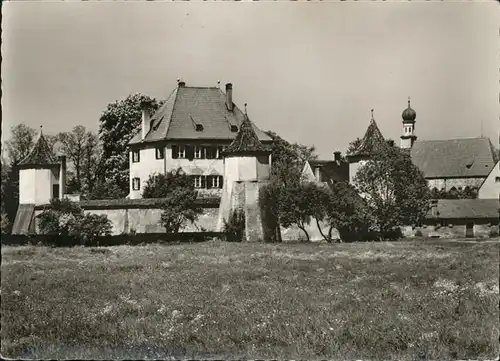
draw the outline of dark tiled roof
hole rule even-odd
[[[386,146],[387,144],[378,126],[373,118],[372,118],[364,136],[360,144],[357,149],[352,152],[349,156],[368,156],[373,154],[379,149]]]
[[[226,95],[219,88],[211,87],[177,87],[170,95],[165,103],[152,117],[152,128],[146,136],[145,140],[141,140],[141,131],[131,140],[130,144],[156,141],[166,139],[200,139],[233,140],[237,133],[231,130],[231,124],[238,130],[244,119],[244,113],[234,104],[233,111],[229,111],[226,106]],[[253,124],[251,124],[260,141],[267,142],[272,139]],[[202,125],[203,131],[196,131],[196,124]]]
[[[124,199],[91,200],[76,202],[84,209],[108,209],[131,208],[153,208],[164,200],[163,198],[154,198],[132,199]],[[201,197],[196,200],[197,205],[208,207],[218,207],[220,203],[220,197],[202,198]],[[36,209],[43,209],[50,206],[50,204],[45,205],[39,205],[34,208]]]
[[[486,177],[491,171],[495,163],[491,143],[488,138],[471,138],[469,139],[459,139],[424,141],[419,141],[415,142],[411,150],[411,158],[415,165],[421,169],[426,178],[442,178],[465,177]]]
[[[245,118],[241,125],[236,137],[233,141],[227,148],[225,151],[226,154],[233,153],[243,153],[262,152],[266,152],[267,150],[260,141],[247,115],[245,115]]]
[[[31,151],[18,165],[22,167],[37,166],[48,166],[58,164],[58,163],[51,148],[50,148],[41,131],[39,137],[34,147]]]
[[[313,172],[315,171],[315,168],[319,167],[320,171],[321,178],[324,182],[332,180],[337,181],[349,181],[349,164],[346,162],[340,161],[314,160],[310,160],[309,164]]]
[[[444,199],[442,200],[438,200],[437,206],[437,210],[439,213],[437,217],[432,215],[432,210],[430,210],[426,217],[429,219],[437,218],[444,219],[471,218],[469,219],[485,218],[498,219],[499,215],[500,201],[497,199]]]
[[[12,234],[28,234],[30,226],[33,216],[35,205],[33,204],[19,204],[17,211],[12,230]]]

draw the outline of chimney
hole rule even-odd
[[[60,155],[62,156],[59,156],[60,163],[59,182],[59,199],[61,199],[62,200],[65,194],[66,188],[66,156],[64,155]]]
[[[432,200],[431,201],[431,213],[433,217],[437,217],[439,216],[438,205],[438,200],[434,199]]]
[[[336,151],[332,154],[334,154],[334,161],[340,162],[341,158],[341,153],[340,151]]]
[[[146,139],[145,138],[149,130],[150,122],[150,115],[148,107],[144,104],[141,106],[142,114],[142,139]]]
[[[230,112],[231,111],[233,110],[232,91],[232,85],[231,83],[227,83],[225,86],[226,90],[226,102],[227,108]]]
[[[316,167],[315,170],[315,177],[317,182],[321,182],[321,178],[320,167]]]

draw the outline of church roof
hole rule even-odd
[[[231,144],[226,148],[225,152],[226,154],[243,153],[268,152],[268,150],[261,142],[258,137],[247,115],[245,113],[245,118],[241,124],[238,132],[235,138]]]
[[[349,156],[368,156],[374,153],[379,149],[387,144],[376,122],[372,116],[370,123],[360,144]]]
[[[31,151],[18,165],[24,167],[36,166],[51,166],[59,163],[58,162],[55,157],[53,151],[48,144],[40,128],[40,133],[35,145]]]
[[[231,112],[226,105],[226,94],[216,87],[198,87],[178,86],[170,95],[163,106],[159,108],[151,118],[152,126],[143,141],[140,131],[128,144],[137,144],[172,139],[178,140],[189,139],[225,140],[230,141],[235,139],[237,132],[244,120],[244,114],[235,104]],[[251,123],[253,129],[260,141],[269,142],[273,140],[259,129],[255,124]]]
[[[450,178],[473,177],[487,177],[495,165],[495,159],[491,143],[488,138],[470,138],[466,139],[456,139],[424,141],[417,141],[414,143],[410,153],[413,163],[423,171],[425,178]]]

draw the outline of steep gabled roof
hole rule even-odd
[[[240,126],[239,130],[235,138],[231,144],[227,147],[224,153],[226,154],[245,153],[261,153],[269,151],[260,141],[247,115],[245,113],[244,119]]]
[[[495,161],[490,140],[487,138],[470,138],[466,139],[456,139],[424,141],[416,141],[411,150],[411,157],[414,164],[421,169],[426,178],[487,177],[495,165]]]
[[[52,166],[58,164],[58,163],[54,155],[53,150],[49,146],[40,128],[40,133],[35,145],[31,151],[18,165],[22,167],[26,167],[35,166],[35,167]]]
[[[167,139],[175,140],[194,139],[233,140],[244,119],[244,114],[235,104],[232,111],[228,110],[226,104],[226,96],[221,89],[214,87],[193,87],[183,86],[175,89],[170,95],[165,103],[152,117],[152,125],[151,129],[142,141],[140,131],[128,144],[135,144],[151,142]],[[272,139],[252,123],[252,126],[260,141],[268,142]],[[201,126],[201,131],[197,130],[197,125]]]
[[[367,156],[371,155],[375,153],[382,147],[386,146],[386,142],[376,122],[372,117],[370,123],[360,144],[349,156]]]

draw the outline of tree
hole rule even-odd
[[[350,143],[347,149],[346,153],[347,155],[351,155],[361,144],[362,143],[362,139],[359,138],[359,137],[354,140],[355,141],[350,142]]]
[[[309,242],[310,238],[305,226],[309,225],[312,217],[315,213],[315,209],[316,205],[314,201],[317,185],[310,183],[301,183],[296,186],[281,189],[278,205],[280,222],[283,226],[288,227],[295,223],[303,232]]]
[[[164,198],[168,196],[170,192],[177,188],[181,188],[190,190],[194,191],[194,184],[190,177],[183,172],[181,168],[170,171],[165,174],[154,174],[149,177],[147,181],[142,194],[143,198]]]
[[[417,224],[423,220],[428,210],[430,196],[430,192],[423,174],[412,162],[409,153],[396,147],[385,146],[380,148],[365,165],[361,166],[354,179],[355,185],[367,202],[371,215],[375,223],[374,225],[381,237],[385,237],[401,225],[408,224]]]
[[[302,171],[306,161],[316,159],[315,148],[311,146],[302,145],[297,143],[291,143],[282,138],[274,132],[270,131],[265,132],[273,141],[271,148],[271,157],[272,161],[271,176],[270,182],[259,191],[259,199],[266,239],[272,241],[281,241],[281,234],[280,229],[281,209],[280,204],[283,201],[282,196],[289,195],[283,191],[288,188],[293,188],[300,187]]]
[[[24,124],[18,124],[18,125],[11,127],[11,137],[6,143],[6,148],[8,153],[9,159],[11,164],[17,164],[29,154],[33,147],[35,143],[36,137],[36,130]]]
[[[366,237],[369,230],[370,221],[366,203],[364,201],[350,184],[345,182],[334,182],[325,187],[317,187],[311,198],[314,204],[312,217],[316,219],[317,226],[321,234],[326,241],[331,242],[332,238],[333,229],[337,229],[342,240],[361,240]],[[324,233],[320,224],[321,221],[327,222],[329,228],[327,233]]]
[[[306,161],[317,159],[314,146],[308,146],[295,143],[291,143],[282,138],[277,134],[271,131],[267,131],[266,134],[272,138],[273,142],[271,150],[272,165],[271,176],[272,180],[284,186],[296,186],[301,180],[301,176],[304,165]]]
[[[88,199],[98,199],[102,200],[107,199],[118,199],[126,197],[127,193],[122,188],[117,185],[114,179],[106,179],[103,181],[99,179],[97,183],[90,193],[88,195]]]
[[[71,132],[67,132],[59,133],[57,137],[61,145],[60,151],[67,156],[68,161],[70,162],[72,171],[68,171],[67,186],[68,193],[75,192],[82,193],[86,196],[93,191],[100,173],[101,163],[100,155],[101,151],[98,136],[85,128],[84,126],[78,125],[73,128]]]
[[[107,179],[112,179],[126,195],[129,191],[129,169],[128,146],[129,141],[139,132],[141,125],[141,105],[147,105],[150,112],[157,110],[161,103],[154,99],[142,94],[133,94],[119,101],[109,104],[99,119],[99,138],[102,144],[102,148],[103,170],[100,176],[101,185]]]
[[[196,191],[189,189],[177,187],[172,190],[165,198],[160,205],[162,209],[161,222],[168,233],[176,233],[189,222],[194,223],[203,211],[196,203],[197,195]]]

